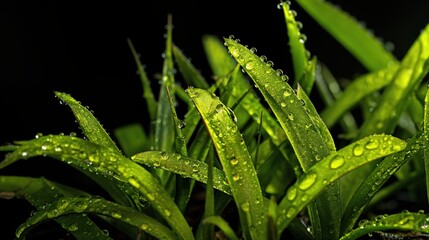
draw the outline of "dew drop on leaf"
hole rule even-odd
[[[75,224],[70,225],[67,229],[69,231],[73,232],[78,230],[78,226]]]
[[[287,196],[286,194],[288,200],[291,201],[295,199],[297,195],[297,189],[295,187],[291,187],[287,192]]]
[[[315,182],[317,178],[317,175],[313,173],[311,173],[304,177],[306,178],[301,180],[298,186],[301,190],[305,190],[311,187]]]
[[[353,148],[353,155],[359,157],[357,156],[361,156],[363,154],[364,150],[363,146],[359,144],[356,144]]]
[[[144,223],[144,225],[143,223],[140,227],[143,231],[147,231],[149,229],[149,225]]]
[[[369,141],[365,144],[365,148],[369,150],[373,150],[377,148],[378,148],[379,144],[379,142],[377,141],[371,140]]]
[[[240,178],[240,176],[238,175],[234,175],[233,178],[234,181],[238,181]]]
[[[252,70],[254,67],[254,63],[251,61],[250,61],[246,63],[245,68],[248,70]]]
[[[345,162],[344,157],[337,155],[338,156],[334,156],[330,163],[330,167],[331,169],[335,169],[339,168],[343,166]]]

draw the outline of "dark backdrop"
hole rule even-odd
[[[173,14],[173,40],[208,80],[211,75],[203,51],[201,40],[202,34],[213,34],[219,37],[226,37],[232,34],[241,39],[242,43],[258,49],[258,54],[265,55],[288,74],[292,75],[283,13],[276,7],[278,1],[221,1],[117,1],[94,4],[58,1],[42,1],[27,3],[16,1],[2,2],[0,8],[0,93],[1,107],[0,130],[0,144],[6,144],[12,141],[33,138],[37,133],[52,134],[80,132],[71,112],[54,97],[53,91],[67,92],[94,111],[96,116],[108,131],[125,124],[135,122],[144,122],[146,118],[140,83],[132,56],[126,42],[128,37],[133,41],[151,78],[162,71],[162,54],[165,44],[164,36],[168,13]],[[409,1],[405,3],[394,3],[390,1],[338,1],[333,1],[365,23],[378,36],[395,45],[394,54],[400,59],[428,21],[427,11],[429,4],[425,1]],[[306,46],[322,62],[328,65],[338,78],[349,78],[358,73],[362,73],[366,70],[297,5],[292,0],[292,8],[298,12],[297,19],[304,24],[303,32],[309,37]],[[45,175],[64,182],[76,181],[71,176],[54,174],[67,168],[53,161],[43,160],[48,167],[42,170],[38,169],[39,163],[29,160],[0,171],[0,174],[15,174],[35,176]],[[12,229],[1,227],[0,236],[5,232],[9,233],[28,216],[30,207],[24,204],[17,213],[1,215],[2,220],[8,221]],[[10,206],[10,202],[2,200],[0,205],[3,210]]]

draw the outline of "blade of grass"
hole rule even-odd
[[[136,163],[109,148],[99,145],[74,137],[67,136],[49,135],[26,142],[13,152],[7,155],[4,161],[0,162],[0,169],[5,167],[21,159],[26,159],[36,156],[48,156],[69,164],[79,169],[86,169],[107,178],[118,185],[129,194],[134,190],[141,194],[166,221],[174,230],[181,239],[193,239],[193,235],[191,230],[184,217],[168,193],[160,184],[158,180],[153,177],[151,173]],[[136,198],[142,198],[139,194]]]
[[[199,88],[208,89],[209,85],[201,74],[194,66],[190,61],[177,46],[173,44],[172,48],[173,52],[174,58],[183,77],[185,81],[189,86],[193,86]]]
[[[148,78],[144,67],[142,63],[141,62],[139,55],[135,49],[130,39],[127,39],[128,44],[133,56],[135,62],[137,66],[137,70],[142,84],[143,90],[143,96],[145,100],[148,113],[151,121],[154,121],[156,116],[156,108],[157,104],[152,90],[150,84],[150,82]]]
[[[382,216],[371,221],[367,221],[362,224],[357,228],[347,233],[347,234],[340,238],[340,240],[349,240],[356,239],[369,233],[377,231],[390,231],[392,230],[409,231],[427,233],[429,233],[429,214],[418,213],[404,212],[402,213],[394,214],[386,216]]]
[[[371,93],[381,89],[390,83],[392,80],[399,67],[399,64],[391,64],[386,67],[374,72],[369,73],[361,76],[353,80],[351,84],[347,86],[343,92],[330,104],[322,111],[320,115],[328,127],[329,129],[336,123],[339,118],[345,114],[365,97]]]
[[[146,151],[132,156],[132,160],[138,163],[146,165],[152,167],[161,168],[166,170],[180,175],[186,178],[190,178],[203,183],[207,184],[207,177],[208,165],[200,160],[189,158],[176,153],[169,153],[157,151]],[[215,168],[213,170],[213,187],[227,194],[232,195],[231,190],[226,180],[225,175],[222,170]]]
[[[397,171],[411,158],[414,157],[417,152],[422,146],[421,137],[418,136],[407,142],[407,147],[402,151],[391,155],[381,161],[377,165],[368,175],[358,187],[354,194],[347,199],[348,204],[344,210],[341,223],[342,223],[341,232],[344,234],[352,229],[355,224],[374,196],[380,189],[390,178]],[[367,147],[372,147],[376,146],[371,141]]]
[[[70,95],[65,93],[59,92],[55,92],[56,97],[59,97],[60,101],[64,102],[69,106],[78,122],[86,138],[90,141],[94,143],[102,145],[111,149],[116,153],[122,155],[121,151],[117,147],[114,141],[110,137],[109,135],[98,121],[94,116],[90,110],[80,104],[80,102],[75,99]],[[84,173],[101,186],[106,190],[115,201],[131,206],[133,205],[128,198],[124,195],[122,190],[120,189],[114,184],[95,174],[90,173],[84,169],[81,169]]]
[[[150,144],[148,140],[148,137],[143,127],[138,123],[133,123],[119,127],[114,130],[114,134],[123,152],[124,152],[125,156],[129,157],[137,153],[145,150],[150,149]]]
[[[358,60],[370,71],[373,71],[381,69],[390,63],[396,61],[392,53],[386,50],[383,44],[357,21],[346,12],[339,9],[329,2],[322,0],[297,0],[296,2],[328,32],[354,56]]]
[[[418,38],[411,47],[402,61],[400,67],[395,76],[391,84],[384,91],[378,104],[370,118],[363,123],[359,132],[358,138],[376,133],[391,133],[394,129],[398,121],[408,102],[410,94],[419,86],[421,81],[425,77],[429,70],[429,25],[427,25]]]
[[[426,187],[427,194],[428,200],[429,202],[429,90],[427,90],[425,99],[424,112],[424,121],[423,125],[424,133],[424,138],[423,142],[424,148],[424,164]]]
[[[293,148],[303,170],[305,172],[318,161],[335,151],[335,145],[328,131],[317,113],[305,107],[288,83],[284,81],[284,77],[272,69],[271,64],[266,63],[244,46],[231,39],[225,39],[225,43],[233,56],[253,80],[274,113],[287,136]],[[316,235],[326,234],[331,236],[327,238],[337,238],[340,225],[337,208],[339,204],[339,188],[338,183],[327,188],[324,192],[314,203],[309,206],[310,213]],[[327,229],[333,229],[333,231],[327,231]]]
[[[201,115],[210,134],[217,151],[221,163],[235,200],[237,206],[244,235],[250,239],[258,239],[266,237],[266,211],[260,186],[252,161],[251,157],[232,117],[229,109],[216,97],[209,92],[201,89],[192,88],[188,88],[188,93]]]
[[[204,219],[203,223],[206,224],[212,224],[217,226],[225,235],[229,240],[239,240],[239,239],[233,230],[229,225],[222,217],[218,216],[212,216]]]
[[[210,148],[210,152],[209,156],[207,160],[208,169],[207,174],[207,181],[205,198],[205,202],[204,219],[215,215],[215,208],[214,210],[215,205],[214,200],[215,202],[214,193],[214,189],[213,185],[214,181],[213,176],[213,167],[214,157],[213,148]],[[214,234],[214,226],[212,225],[208,225],[210,226],[205,226],[203,235],[205,239],[209,239],[213,238]]]
[[[306,49],[304,44],[307,37],[301,33],[302,23],[300,22],[298,23],[295,18],[296,11],[290,9],[290,5],[286,2],[282,2],[277,6],[282,9],[284,14],[286,25],[289,42],[290,52],[292,59],[293,66],[294,72],[294,77],[295,81],[294,84],[297,84],[300,80],[304,78],[309,60],[309,56]],[[307,89],[308,86],[305,84],[304,88]]]
[[[27,219],[25,223],[18,228],[16,235],[19,238],[36,225],[62,216],[66,216],[70,214],[78,214],[87,213],[103,215],[121,221],[125,222],[159,239],[177,239],[177,236],[169,229],[152,218],[136,210],[101,198],[89,197],[65,197],[59,199],[43,209],[41,209]],[[74,230],[78,230],[76,225]]]
[[[87,194],[78,190],[69,188],[42,178],[35,178],[15,176],[0,176],[0,192],[4,193],[7,192],[11,196],[20,198],[24,198],[34,206],[38,210],[42,210],[48,205],[64,196],[69,196],[78,195],[83,196]],[[55,221],[57,222],[76,239],[85,239],[89,238],[100,239],[110,239],[92,220],[85,216],[79,215],[72,215],[56,218]]]
[[[346,174],[363,165],[380,158],[402,150],[408,145],[402,140],[392,136],[386,135],[373,135],[355,142],[347,146],[328,156],[314,165],[303,175],[299,178],[295,184],[288,188],[286,195],[281,201],[279,205],[279,210],[280,214],[277,223],[279,233],[285,229],[293,218],[327,186],[341,177]],[[372,147],[369,150],[368,146]]]

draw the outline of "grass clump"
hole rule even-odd
[[[109,229],[128,239],[224,239],[357,239],[367,234],[394,239],[427,237],[429,233],[429,215],[423,211],[427,207],[428,181],[429,99],[424,81],[429,69],[429,26],[423,30],[401,61],[397,59],[368,31],[347,14],[324,0],[296,0],[298,4],[369,70],[341,90],[338,82],[305,47],[306,36],[301,31],[301,25],[288,2],[282,2],[277,6],[284,14],[293,67],[293,79],[278,69],[274,69],[272,62],[232,36],[224,39],[209,34],[203,37],[203,44],[209,64],[215,77],[213,82],[207,81],[173,42],[171,17],[168,22],[166,44],[159,92],[155,95],[145,70],[131,41],[128,42],[141,79],[149,124],[132,124],[115,129],[112,139],[89,109],[67,93],[55,91],[55,96],[71,109],[83,133],[83,137],[63,135],[47,135],[1,147],[7,153],[0,167],[4,168],[18,161],[42,156],[58,160],[82,172],[107,193],[101,196],[43,178],[0,175],[0,193],[3,198],[24,198],[37,210],[16,231],[16,238],[21,239],[42,227],[41,222],[54,221],[76,239],[112,239],[103,229]],[[409,196],[421,196],[415,201],[422,210],[410,211],[398,207],[388,212],[379,211],[378,204],[394,199],[399,190]],[[188,210],[193,207],[192,195],[204,194],[204,206],[199,206],[200,214],[190,223]],[[325,104],[319,113],[309,95],[316,92]],[[183,82],[176,82],[175,68]],[[341,134],[332,134],[334,127],[341,130]]]

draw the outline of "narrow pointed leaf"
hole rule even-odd
[[[407,142],[407,147],[402,151],[391,155],[384,159],[372,170],[350,198],[350,202],[347,198],[348,203],[344,211],[342,218],[342,233],[345,233],[351,230],[363,212],[367,207],[371,200],[380,189],[390,178],[397,171],[411,158],[415,157],[416,151],[422,147],[421,137],[417,137]],[[345,185],[344,188],[350,188],[349,185]],[[355,182],[351,182],[350,185],[355,184]],[[342,184],[347,184],[347,182],[342,182]]]
[[[412,93],[420,84],[423,79],[427,74],[429,70],[429,25],[427,25],[418,38],[411,47],[404,58],[392,82],[385,90],[373,114],[363,124],[360,130],[358,138],[359,138],[376,133],[390,133],[394,130],[401,115],[408,103],[409,97]]]
[[[307,95],[310,95],[313,88],[315,82],[315,78],[317,63],[317,57],[314,56],[308,63],[306,68],[304,76],[299,80],[299,83],[305,91]]]
[[[147,170],[136,163],[109,148],[86,141],[76,137],[49,135],[26,142],[13,152],[7,155],[4,161],[0,162],[0,169],[5,167],[21,159],[26,159],[36,156],[48,156],[69,164],[79,169],[85,169],[96,173],[111,180],[115,180],[117,185],[128,192],[136,191],[144,197],[154,208],[169,224],[181,239],[193,239],[193,235],[191,230],[184,217],[170,196],[154,177]]]
[[[86,213],[97,214],[109,217],[119,221],[122,221],[131,225],[159,239],[177,239],[177,236],[169,229],[152,218],[132,208],[111,202],[101,198],[89,197],[65,197],[54,202],[47,207],[38,211],[33,215],[22,225],[18,228],[17,233],[18,238],[37,224],[71,214],[79,214]],[[77,224],[73,230],[77,231],[78,227]]]
[[[340,240],[351,240],[356,239],[369,233],[377,231],[390,231],[394,230],[407,231],[426,233],[429,233],[429,214],[406,212],[395,214],[386,216],[382,216],[371,221],[366,221],[362,223],[359,227],[344,235]],[[419,236],[418,234],[414,235]]]
[[[229,240],[239,240],[239,239],[233,230],[225,220],[219,216],[212,216],[204,219],[203,222],[205,224],[212,224],[217,226],[225,235]]]
[[[24,198],[32,204],[36,209],[41,210],[51,203],[56,201],[63,196],[69,196],[78,195],[83,196],[87,194],[78,190],[69,188],[42,178],[35,178],[15,176],[0,176],[0,193],[6,194],[7,192],[10,197]],[[55,219],[60,225],[74,237],[78,239],[94,238],[95,239],[110,239],[92,220],[85,216],[79,215],[71,215],[67,216],[61,217]]]
[[[370,71],[378,70],[388,65],[388,63],[396,61],[392,53],[386,50],[383,44],[373,35],[366,29],[355,19],[347,13],[339,9],[329,2],[322,0],[297,0],[296,2],[328,32]]]
[[[293,148],[303,170],[305,172],[318,161],[335,151],[335,147],[333,141],[328,141],[323,134],[319,131],[318,126],[309,115],[308,110],[302,104],[302,102],[288,83],[284,81],[284,77],[273,70],[271,64],[266,63],[244,46],[231,39],[225,39],[225,42],[232,55],[238,62],[252,79],[274,113],[287,136]],[[324,234],[332,234],[329,238],[336,238],[339,231],[340,224],[336,209],[339,204],[339,187],[337,183],[327,189],[309,209],[312,221],[315,226],[315,231],[317,235]],[[325,231],[333,228],[335,231]],[[330,226],[321,226],[326,223]],[[318,116],[313,119],[320,118]]]
[[[119,127],[114,130],[114,134],[121,148],[125,155],[129,157],[136,153],[141,152],[150,148],[150,144],[148,140],[148,137],[140,123],[133,123],[123,126]]]
[[[424,127],[423,125],[424,133],[424,166],[425,174],[426,188],[428,199],[429,202],[429,89],[426,94],[425,100],[424,111]]]
[[[146,165],[152,167],[161,168],[168,171],[181,175],[182,177],[194,179],[195,180],[207,184],[207,177],[208,165],[201,161],[186,157],[176,153],[171,153],[156,151],[146,151],[132,156],[132,160],[138,163]],[[225,175],[222,170],[215,168],[213,170],[213,187],[227,194],[232,195],[231,190],[226,180]]]
[[[277,224],[279,233],[284,230],[293,218],[313,199],[330,184],[346,174],[363,165],[380,158],[402,150],[407,146],[405,142],[395,137],[387,135],[373,135],[360,140],[345,147],[330,155],[317,163],[298,179],[296,183],[288,189],[286,195],[279,205],[279,211],[280,213]]]
[[[271,114],[260,102],[260,101],[253,92],[247,93],[251,86],[249,82],[241,72],[238,72],[238,76],[236,78],[236,83],[230,91],[233,97],[237,99],[245,95],[245,97],[240,104],[257,123],[259,123],[261,111],[263,113],[264,119],[262,127],[270,136],[276,145],[280,145],[286,138],[286,136],[279,125],[275,118],[273,118]],[[203,42],[211,66],[216,76],[225,76],[236,67],[236,63],[233,58],[229,55],[225,47],[219,39],[213,36],[206,35]]]
[[[55,92],[55,94],[60,100],[64,102],[70,107],[73,112],[83,132],[89,141],[102,145],[106,147],[110,148],[118,153],[121,153],[115,143],[99,122],[89,110],[68,94],[59,92]]]
[[[266,211],[260,186],[251,158],[244,141],[235,123],[230,109],[225,106],[220,100],[209,92],[201,89],[189,88],[188,93],[200,113],[211,136],[221,163],[235,200],[239,213],[244,234],[247,238],[258,239],[262,238],[266,236]]]
[[[320,114],[326,125],[330,128],[336,123],[341,116],[343,116],[350,110],[366,96],[372,93],[381,89],[391,82],[395,74],[399,67],[399,64],[391,64],[386,67],[374,72],[369,73],[361,76],[353,80],[351,84],[346,87],[339,97],[326,108]]]
[[[286,3],[281,4],[285,18],[288,36],[289,42],[290,52],[292,59],[294,74],[295,81],[297,82],[302,79],[305,74],[307,67],[308,61],[309,61],[306,48],[304,44],[305,40],[305,35],[302,35],[300,31],[302,27],[302,23],[298,23],[295,19],[295,15],[296,11],[290,9],[290,5]]]
[[[190,61],[176,45],[173,45],[173,49],[172,47],[174,57],[180,71],[185,81],[189,86],[193,86],[199,88],[208,89],[209,85],[201,74],[194,66]]]
[[[156,106],[157,106],[155,98],[151,87],[150,84],[149,78],[148,78],[144,67],[140,60],[139,54],[138,54],[133,45],[130,39],[127,39],[128,44],[130,48],[134,59],[137,66],[137,70],[142,83],[143,91],[143,96],[145,100],[147,109],[148,112],[151,120],[155,120],[156,112]]]

